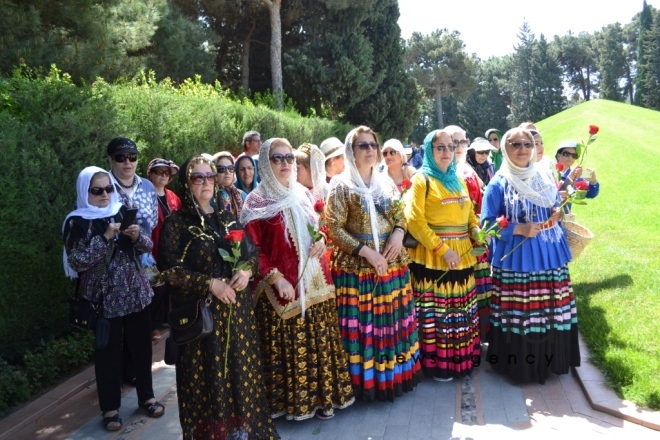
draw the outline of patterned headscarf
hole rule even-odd
[[[456,158],[455,153],[452,161],[448,167],[446,172],[441,171],[434,160],[432,141],[440,132],[445,133],[451,138],[450,134],[442,130],[436,130],[429,133],[424,140],[424,151],[423,164],[420,169],[422,173],[433,177],[439,180],[450,193],[457,194],[461,193],[463,190],[460,180],[456,173]]]
[[[312,195],[304,186],[297,182],[296,167],[292,164],[292,171],[288,179],[287,186],[282,185],[277,179],[271,167],[270,152],[273,142],[277,146],[286,146],[292,153],[293,149],[287,139],[271,138],[261,145],[258,162],[259,174],[262,179],[260,185],[247,196],[240,218],[241,223],[245,225],[254,220],[262,219],[267,220],[279,215],[283,216],[285,226],[283,232],[286,243],[291,244],[289,237],[293,238],[293,243],[298,255],[298,274],[303,277],[298,284],[298,293],[302,310],[302,316],[305,317],[305,291],[311,289],[313,277],[322,269],[318,259],[308,259],[309,251],[312,244],[312,238],[306,226],[318,227],[319,217],[315,212],[313,206],[315,202]]]

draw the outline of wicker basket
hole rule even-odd
[[[572,255],[572,260],[577,259],[591,239],[594,237],[593,233],[585,227],[573,221],[565,221],[563,223],[566,233],[567,242]]]

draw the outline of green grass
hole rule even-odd
[[[553,157],[559,143],[564,140],[587,141],[589,124],[600,126],[597,140],[590,147],[582,166],[596,169],[601,188],[598,198],[587,200],[588,206],[573,206],[577,221],[591,230],[595,236],[578,259],[569,265],[577,301],[579,326],[589,347],[593,362],[603,371],[609,384],[624,398],[644,407],[660,409],[660,194],[658,187],[660,176],[660,112],[603,100],[595,100],[578,105],[541,122],[537,126],[543,136],[546,154]]]

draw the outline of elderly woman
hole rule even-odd
[[[160,236],[159,266],[167,283],[174,309],[204,299],[209,300],[215,330],[206,338],[179,346],[180,351],[176,366],[176,376],[180,423],[184,439],[234,439],[253,438],[264,439],[279,438],[267,411],[255,318],[248,284],[252,271],[256,272],[257,256],[250,240],[242,239],[240,247],[240,260],[249,263],[250,269],[233,271],[231,264],[223,259],[218,250],[231,254],[234,247],[227,235],[231,232],[243,230],[229,211],[214,208],[210,201],[218,195],[216,188],[216,169],[214,163],[200,156],[191,156],[182,166],[179,176],[179,195],[183,203],[182,208],[165,219]]]
[[[255,178],[256,166],[256,162],[251,156],[245,155],[241,155],[236,158],[235,164],[236,179],[233,186],[247,194],[248,194],[258,186],[257,178]]]
[[[328,194],[328,188],[326,180],[326,174],[324,165],[325,157],[321,151],[315,144],[303,143],[298,149],[293,152],[296,159],[297,173],[297,181],[308,189],[317,201],[320,200],[325,202]]]
[[[76,209],[67,215],[63,225],[65,274],[73,278],[78,278],[77,295],[100,306],[103,316],[109,320],[109,342],[105,348],[97,347],[95,353],[95,371],[99,403],[103,416],[102,425],[109,431],[121,430],[122,422],[118,412],[121,401],[120,379],[122,366],[122,336],[126,336],[127,348],[132,357],[135,372],[138,407],[145,410],[150,417],[161,417],[164,413],[164,407],[154,399],[151,371],[152,347],[150,336],[149,306],[153,293],[140,262],[140,253],[151,252],[152,244],[149,235],[135,223],[120,231],[121,221],[127,209],[119,200],[108,172],[98,167],[87,167],[80,172],[76,183],[77,193]]]
[[[265,387],[271,418],[283,416],[290,420],[302,420],[316,416],[322,419],[333,417],[335,408],[345,408],[354,402],[347,365],[347,357],[341,345],[334,289],[327,267],[324,239],[316,234],[312,235],[308,228],[318,229],[319,219],[313,208],[315,201],[310,192],[297,181],[292,147],[286,139],[276,138],[267,141],[262,145],[259,156],[259,173],[262,179],[259,187],[248,195],[241,217],[248,233],[260,249],[259,264],[260,274],[255,280],[257,301],[256,312],[266,379]]]
[[[573,166],[575,162],[580,157],[577,153],[577,143],[569,140],[561,143],[555,155],[556,162],[564,165],[564,169],[562,172],[562,180],[568,181],[571,185],[578,181],[585,181],[589,184],[587,191],[586,198],[595,198],[599,193],[599,183],[598,183],[595,170],[590,168],[583,169],[581,165]]]
[[[403,145],[398,139],[390,139],[383,144],[382,153],[387,170],[387,174],[393,181],[400,192],[402,191],[402,181],[405,179],[410,179],[415,172],[414,168],[407,165],[407,160]]]
[[[217,200],[220,202],[220,206],[224,209],[231,212],[235,218],[239,218],[242,209],[243,203],[246,198],[247,194],[234,186],[234,178],[235,170],[234,159],[231,153],[225,151],[216,153],[213,157],[217,171],[217,181],[219,188],[219,196]]]
[[[477,137],[472,142],[467,150],[466,163],[470,165],[477,175],[481,183],[482,193],[495,173],[494,167],[489,158],[489,153],[495,149],[485,138]]]
[[[536,381],[542,384],[551,373],[566,374],[570,367],[580,365],[576,308],[568,267],[571,256],[562,227],[558,224],[560,196],[551,176],[535,166],[536,151],[531,133],[526,129],[514,128],[503,136],[503,165],[486,190],[481,219],[491,224],[500,216],[505,216],[509,225],[501,231],[501,238],[494,238],[492,244],[492,268],[493,290],[491,301],[488,359],[493,369],[519,382]]]
[[[413,177],[408,202],[404,211],[410,233],[419,241],[417,247],[410,250],[412,280],[418,315],[423,363],[422,367],[438,381],[446,381],[469,374],[480,361],[479,319],[474,274],[475,257],[471,255],[472,244],[469,234],[479,232],[478,221],[465,183],[456,173],[455,145],[450,134],[446,131],[436,130],[427,135],[424,142],[424,162],[420,172]]]
[[[399,195],[392,181],[376,170],[382,158],[376,134],[369,127],[361,126],[348,133],[345,143],[346,167],[343,173],[333,179],[327,204],[327,218],[328,234],[334,245],[331,264],[332,274],[337,291],[337,304],[344,347],[349,356],[351,378],[356,394],[364,400],[390,401],[406,392],[412,391],[421,378],[416,322],[408,266],[408,255],[401,245],[407,224],[401,212],[394,209],[392,198]]]

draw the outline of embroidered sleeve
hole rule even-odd
[[[333,244],[347,254],[351,254],[358,246],[361,243],[349,233],[346,228],[348,221],[350,191],[343,185],[339,184],[332,188],[328,197],[326,208],[326,223],[329,237]]]

